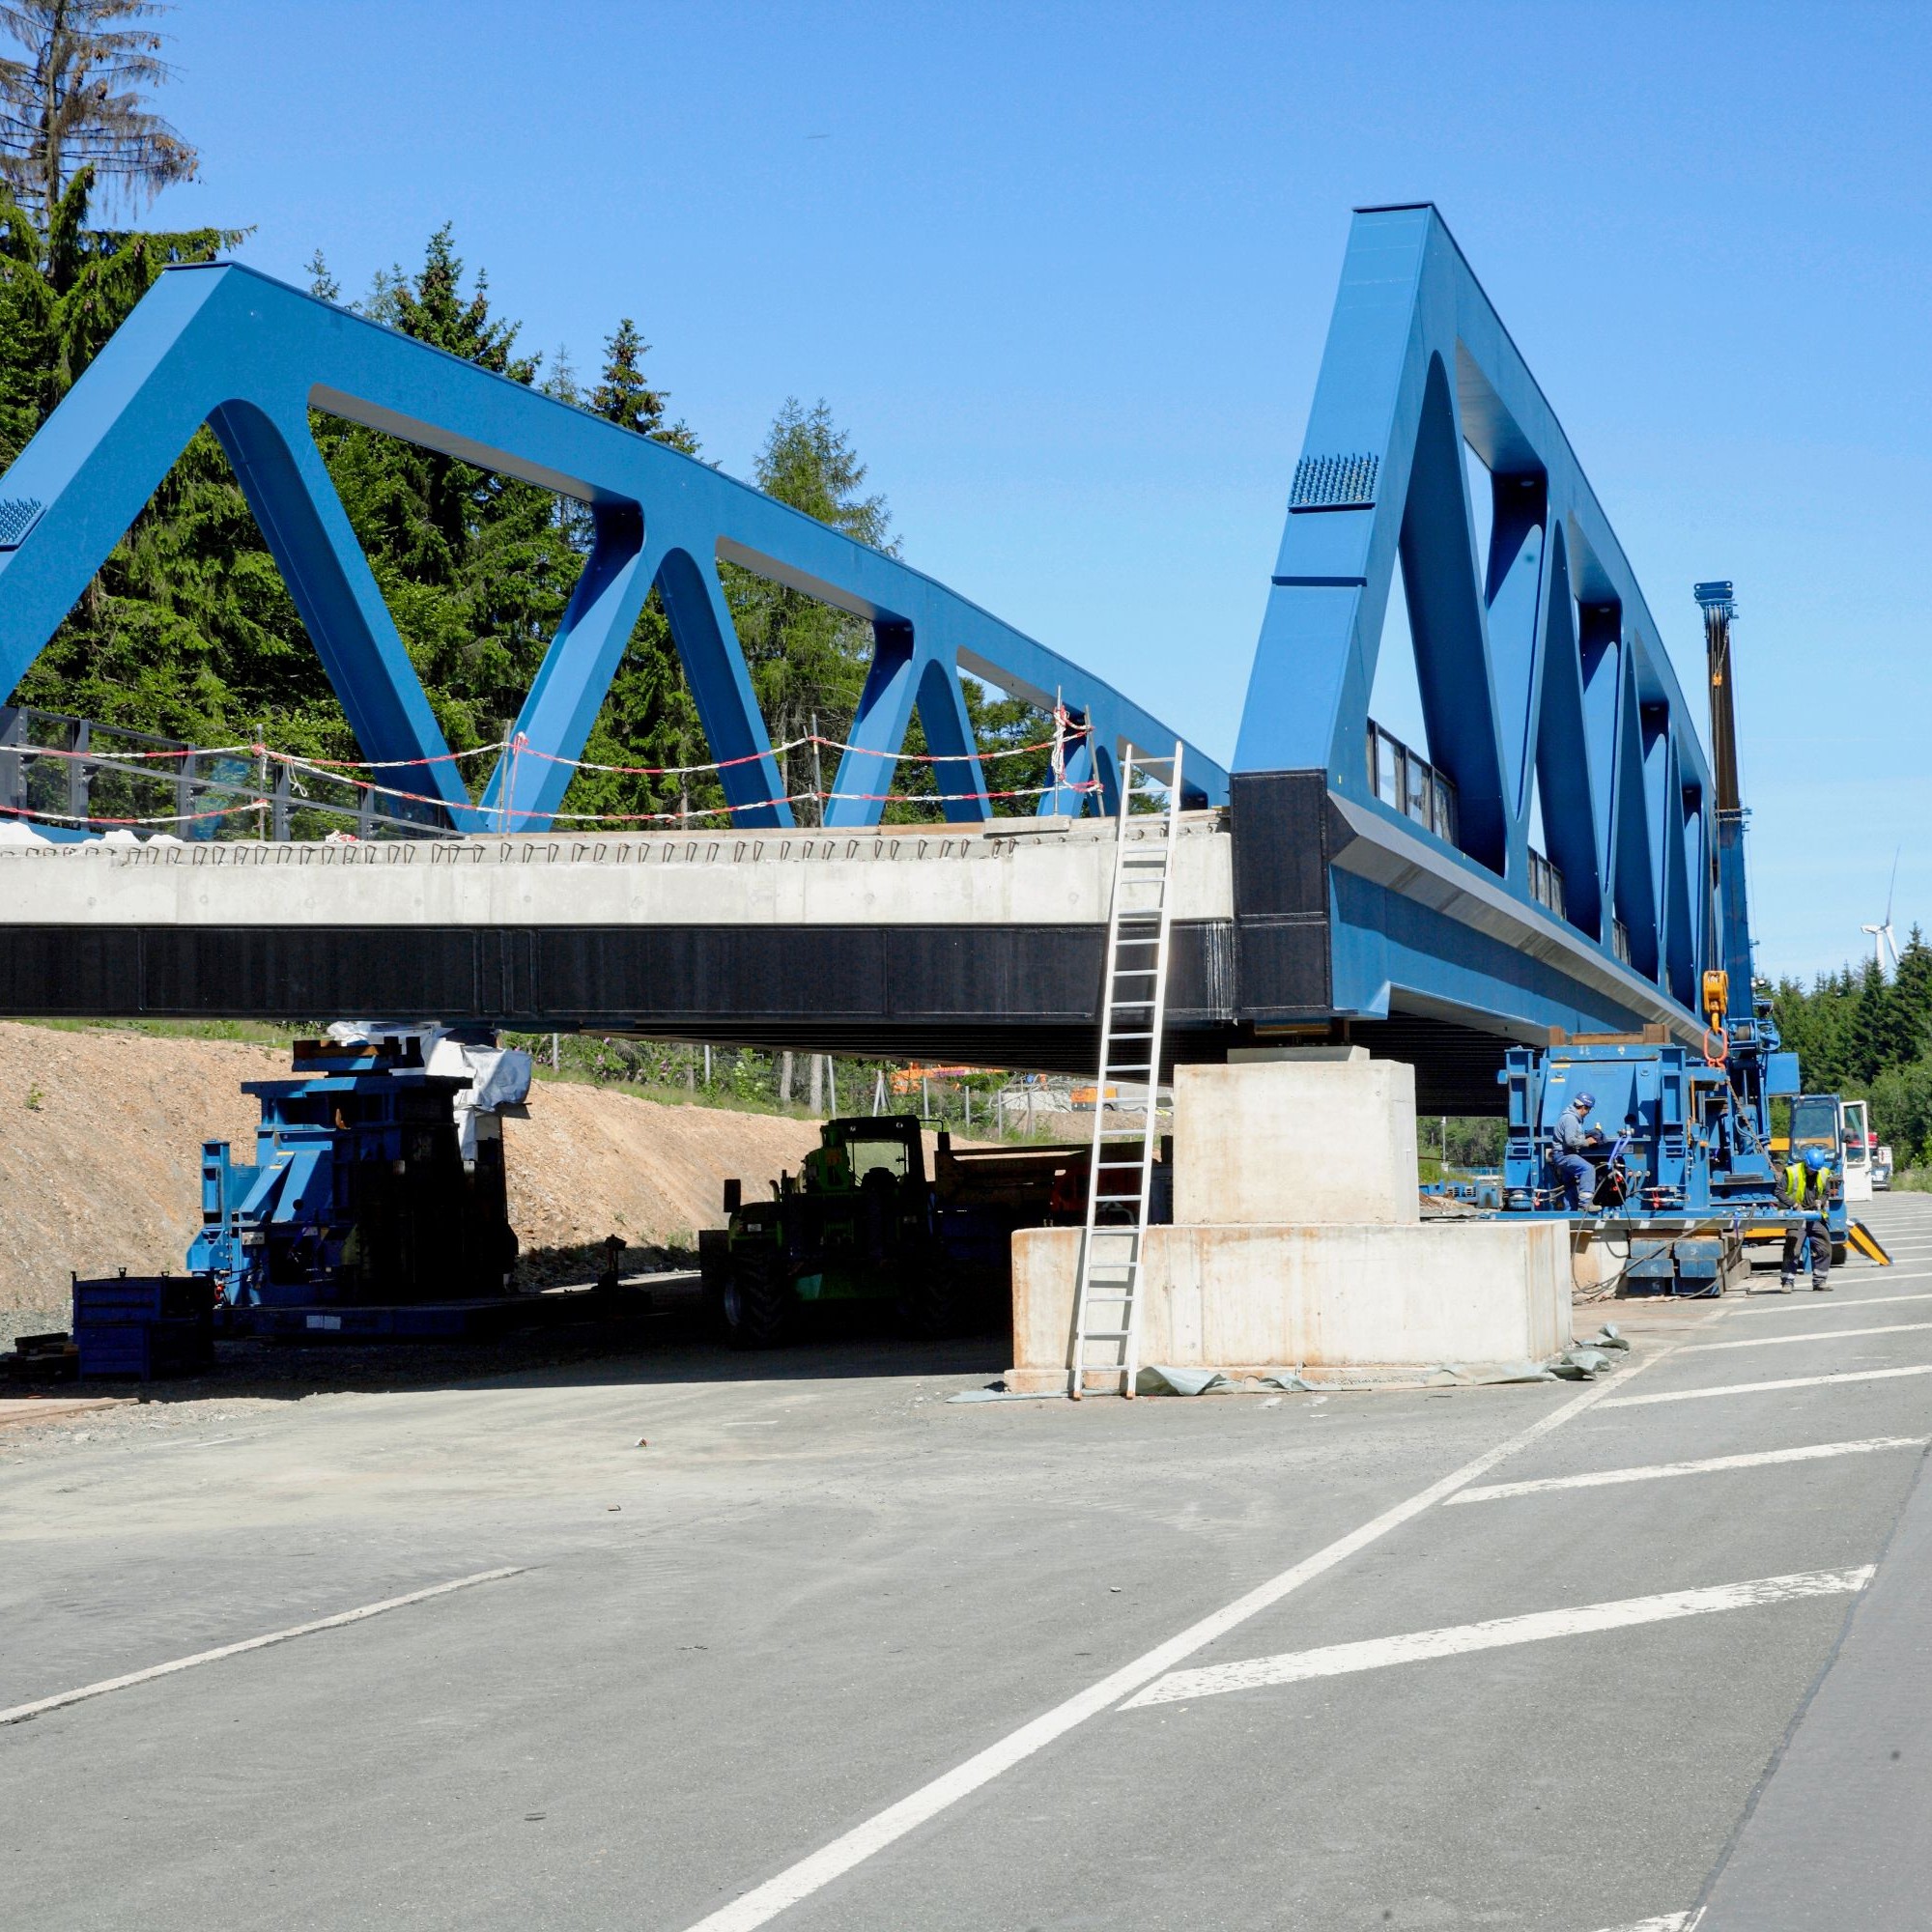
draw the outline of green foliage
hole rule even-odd
[[[729,563],[720,569],[754,692],[775,747],[810,735],[815,719],[819,736],[838,740],[848,739],[863,690],[873,639],[869,622]],[[896,554],[884,497],[860,495],[867,471],[822,399],[810,412],[789,397],[776,416],[754,463],[753,479],[765,493],[866,545]],[[812,785],[810,756],[779,751],[781,775],[787,794]],[[837,754],[825,754],[819,763],[824,784],[832,787]]]
[[[1790,980],[1779,981],[1773,994],[1774,1011],[1786,1047],[1799,1053],[1804,1089],[1870,1099],[1874,1131],[1892,1148],[1899,1167],[1932,1156],[1932,945],[1918,926],[1913,926],[1894,976],[1888,980],[1874,958],[1856,971],[1849,964],[1834,975],[1819,975],[1808,989]]]

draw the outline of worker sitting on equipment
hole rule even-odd
[[[1596,1098],[1591,1093],[1577,1093],[1568,1109],[1552,1123],[1549,1164],[1562,1194],[1562,1205],[1567,1211],[1579,1212],[1583,1208],[1582,1189],[1587,1182],[1594,1192],[1593,1165],[1582,1156],[1582,1148],[1601,1144],[1604,1138],[1600,1127],[1585,1124]]]
[[[1786,1201],[1793,1211],[1787,1226],[1782,1255],[1780,1288],[1787,1293],[1795,1288],[1797,1273],[1809,1244],[1813,1291],[1829,1292],[1833,1243],[1827,1219],[1833,1160],[1827,1149],[1814,1147],[1805,1150],[1802,1158],[1794,1157],[1784,1172],[1783,1184]]]

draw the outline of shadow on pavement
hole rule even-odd
[[[535,1327],[469,1340],[277,1340],[221,1337],[212,1372],[144,1382],[132,1378],[14,1378],[0,1383],[0,1395],[64,1398],[132,1394],[156,1405],[240,1397],[298,1400],[318,1393],[378,1393],[510,1383],[538,1387],[650,1385],[663,1383],[835,1379],[944,1375],[997,1377],[1009,1366],[1010,1340],[1004,1328],[938,1341],[915,1340],[895,1331],[889,1315],[874,1306],[826,1309],[790,1347],[736,1352],[712,1336],[696,1286],[655,1290],[648,1313],[599,1314],[585,1295],[583,1312]]]

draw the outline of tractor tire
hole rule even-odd
[[[717,1307],[725,1344],[735,1350],[763,1350],[781,1346],[789,1340],[796,1311],[790,1284],[776,1255],[755,1250],[736,1255],[724,1281]]]
[[[906,1334],[924,1342],[962,1334],[971,1316],[971,1299],[956,1264],[942,1250],[935,1249],[914,1259],[903,1275],[896,1304],[898,1324]]]

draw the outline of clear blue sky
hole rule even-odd
[[[351,293],[446,221],[529,343],[591,368],[618,316],[634,314],[655,346],[649,365],[717,460],[740,474],[783,398],[827,399],[888,496],[908,558],[1121,684],[1224,757],[1230,753],[1352,204],[1435,200],[1563,419],[1692,687],[1702,659],[1692,580],[1728,575],[1739,583],[1742,732],[1762,969],[1808,972],[1860,952],[1900,843],[1896,923],[1932,918],[1927,620],[1920,585],[1932,517],[1927,341],[1932,228],[1927,9],[1870,5],[998,6],[506,5],[495,0],[184,0],[170,23],[181,75],[163,104],[204,155],[204,179],[162,199],[158,221],[254,224],[242,260],[295,280],[318,245]]]

